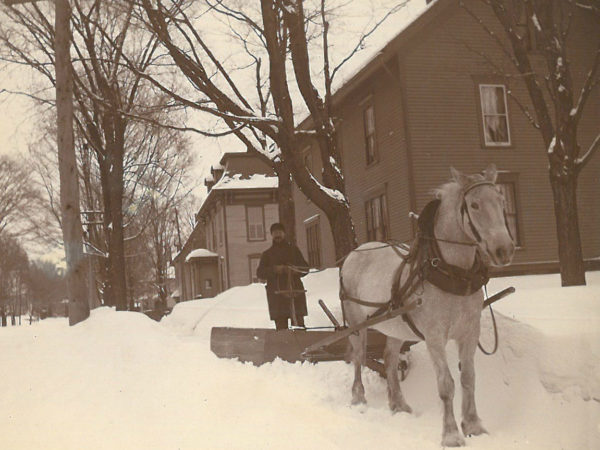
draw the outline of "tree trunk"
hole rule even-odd
[[[127,298],[125,266],[124,247],[123,216],[122,210],[123,192],[123,159],[117,156],[112,158],[113,166],[109,173],[109,184],[107,187],[109,191],[110,201],[110,213],[112,229],[109,230],[108,246],[109,254],[109,273],[111,281],[111,289],[117,311],[124,311],[128,309]]]
[[[553,193],[559,252],[559,261],[562,286],[586,285],[585,270],[579,228],[576,194],[577,186],[577,174],[559,175],[553,170],[550,174],[550,181]]]
[[[107,144],[106,159],[100,161],[101,184],[104,207],[104,226],[107,243],[107,257],[106,264],[107,280],[104,292],[105,304],[116,307],[119,311],[127,310],[127,299],[124,248],[123,217],[122,211],[123,191],[123,162],[122,153],[114,143]]]
[[[56,82],[57,112],[57,137],[60,183],[60,190],[62,229],[67,267],[67,286],[69,298],[69,324],[74,325],[86,319],[89,315],[89,306],[86,294],[86,275],[83,251],[83,235],[80,215],[78,175],[77,164],[74,145],[73,124],[72,79],[69,49],[70,45],[70,17],[71,13],[68,0],[57,0],[55,4],[55,60]]]
[[[350,214],[349,207],[345,205],[339,205],[334,208],[330,208],[324,211],[329,221],[334,241],[336,260],[336,265],[340,267],[347,255],[357,247],[357,243],[354,226]]]
[[[293,192],[291,176],[290,172],[280,164],[276,168],[278,179],[278,210],[279,220],[285,227],[287,237],[289,241],[295,244],[297,242],[295,216],[295,206],[293,198]]]

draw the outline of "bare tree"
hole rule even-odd
[[[588,67],[575,67],[571,65],[569,36],[572,28],[586,22],[598,24],[600,17],[600,3],[596,0],[578,2],[566,0],[526,0],[519,2],[504,0],[484,0],[504,31],[507,41],[494,33],[494,24],[487,22],[468,4],[461,0],[461,5],[490,35],[517,69],[527,89],[533,108],[533,114],[524,104],[518,103],[531,123],[540,133],[546,148],[549,165],[549,177],[554,199],[554,208],[557,233],[562,286],[585,284],[585,273],[578,220],[577,201],[577,186],[578,176],[600,146],[600,133],[584,152],[579,145],[578,128],[588,100],[597,87],[599,79],[600,51],[600,39],[598,34],[588,36],[592,40],[593,50],[587,57]],[[575,70],[585,73],[582,82],[576,81]],[[491,59],[487,56],[486,61],[504,73]],[[545,64],[538,63],[540,53]],[[532,41],[538,51],[532,52]]]
[[[121,62],[121,55],[124,48],[139,67],[145,68],[152,63],[157,46],[154,38],[132,23],[131,6],[118,2],[75,1],[71,21],[74,32],[72,47],[76,56],[73,61],[66,62],[74,81],[75,118],[79,137],[95,155],[101,184],[103,232],[107,243],[108,283],[106,295],[118,309],[126,309],[125,242],[123,215],[126,177],[125,169],[126,147],[135,143],[136,132],[131,129],[140,117],[151,119],[157,108],[166,107],[142,103],[153,96],[147,94],[148,86],[140,76],[128,70]],[[20,24],[18,39],[10,32],[3,35],[4,43],[10,53],[3,59],[34,67],[54,85],[56,81],[48,63],[54,63],[53,54],[48,51],[54,37],[54,29],[47,17],[48,13],[34,3],[24,11],[11,10],[10,15],[14,22]],[[44,103],[52,104],[52,100],[37,95],[31,95]]]
[[[342,175],[332,96],[333,79],[340,68],[363,44],[362,36],[354,50],[334,66],[330,65],[328,49],[328,16],[325,1],[319,2],[313,10],[306,12],[303,1],[283,0],[262,0],[258,11],[246,11],[240,2],[208,2],[208,10],[198,14],[186,1],[140,0],[148,19],[148,24],[200,98],[182,95],[172,90],[149,72],[143,75],[183,106],[217,116],[242,141],[248,150],[260,155],[272,164],[279,174],[281,196],[291,197],[290,173],[303,193],[315,203],[326,215],[332,228],[336,254],[339,259],[353,249],[357,243]],[[215,10],[244,25],[264,49],[264,59],[255,56],[253,51],[248,52],[252,59],[247,66],[257,74],[253,88],[244,89],[243,82],[236,80],[236,73],[243,68],[227,68],[197,28],[197,15],[209,17]],[[305,166],[303,150],[313,142],[318,148],[324,170],[317,178]],[[311,65],[311,51],[318,51],[319,60],[323,61],[324,84],[323,93],[317,88]],[[299,105],[310,115],[310,119],[298,123],[294,107]],[[309,45],[311,35],[322,36],[323,44],[315,49]],[[284,212],[283,216],[292,221],[294,215]],[[261,68],[266,68],[266,77],[261,77]],[[388,13],[396,11],[402,3]]]
[[[0,253],[2,256],[0,259],[0,314],[2,322],[2,326],[6,326],[6,316],[9,311],[13,317],[13,323],[16,312],[16,300],[20,297],[23,286],[23,281],[27,272],[29,263],[27,255],[20,243],[13,237],[5,233],[0,233]]]
[[[34,214],[36,208],[39,203],[39,193],[33,184],[31,174],[28,168],[22,163],[6,155],[0,155],[0,233],[8,231],[13,234],[17,233],[23,235],[31,228],[28,225],[29,217]]]

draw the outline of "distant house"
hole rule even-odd
[[[208,194],[196,216],[196,227],[180,253],[174,258],[181,301],[202,297],[211,297],[226,289],[235,286],[246,285],[256,281],[256,271],[261,253],[270,245],[268,238],[268,230],[271,224],[278,221],[277,178],[271,167],[257,156],[247,153],[226,153],[218,165],[211,168],[211,175],[205,179]],[[201,235],[204,239],[196,239]]]
[[[520,104],[531,108],[528,94],[521,77],[507,77],[493,71],[481,55],[512,72],[517,72],[492,37],[454,0],[439,0],[427,7],[334,93],[334,102],[346,187],[359,243],[374,240],[411,240],[415,225],[409,217],[409,211],[419,212],[432,197],[431,190],[448,180],[450,165],[466,173],[475,173],[495,162],[500,172],[498,183],[506,196],[508,221],[518,246],[511,272],[556,270],[558,257],[552,193],[548,177],[546,150],[540,135],[522,112]],[[294,192],[298,244],[314,267],[332,267],[335,261],[332,236],[326,216],[296,188]],[[580,175],[578,195],[580,229],[585,260],[600,257],[600,181],[600,158],[594,157]],[[571,27],[570,65],[575,76],[574,85],[577,92],[592,61],[583,60],[584,55],[592,55],[600,37],[600,24],[592,15],[577,14]],[[599,130],[600,96],[597,85],[588,102],[579,130],[579,139],[584,149],[590,145]],[[502,37],[502,33],[484,2],[467,1],[468,5]],[[314,146],[306,148],[305,162],[318,179],[321,173],[319,150]]]

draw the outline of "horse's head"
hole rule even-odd
[[[495,185],[497,176],[496,167],[492,164],[485,170],[483,175],[475,175],[467,176],[451,167],[451,171],[454,181],[461,186],[460,217],[464,232],[470,237],[477,242],[480,252],[491,265],[499,267],[510,264],[514,255],[515,245],[508,226],[505,209],[505,200],[502,194]]]

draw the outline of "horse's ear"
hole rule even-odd
[[[469,182],[468,177],[460,172],[458,170],[451,166],[450,169],[453,180],[459,184],[460,186],[465,187]]]
[[[484,178],[488,181],[495,183],[497,178],[497,170],[496,166],[492,162],[485,170],[484,174]]]

